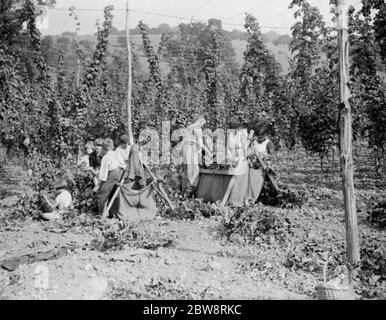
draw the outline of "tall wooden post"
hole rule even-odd
[[[128,83],[127,96],[126,103],[128,115],[128,133],[131,146],[134,142],[134,139],[132,129],[132,115],[131,108],[132,86],[132,57],[130,41],[129,26],[129,2],[130,1],[126,0],[126,26],[125,24],[126,32],[126,46],[127,50],[128,72]]]
[[[345,211],[346,238],[348,259],[351,264],[355,264],[360,261],[359,242],[356,207],[353,171],[352,146],[352,118],[349,100],[350,93],[348,85],[349,77],[349,54],[348,31],[348,20],[346,8],[344,0],[336,0],[336,9],[338,33],[339,59],[340,89],[340,160],[342,173],[343,191]]]
[[[79,89],[80,85],[80,81],[81,65],[81,61],[79,57],[77,59],[76,79],[76,89]]]

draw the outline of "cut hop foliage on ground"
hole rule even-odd
[[[194,220],[202,218],[209,218],[213,216],[220,216],[218,217],[224,216],[224,210],[220,208],[217,204],[213,204],[205,203],[200,199],[187,199],[180,201],[176,205],[174,212],[168,207],[161,211],[161,216],[172,219],[179,219]]]
[[[379,298],[386,299],[386,237],[378,232],[377,234],[366,232],[361,233],[361,252],[360,250],[361,258],[360,269],[358,273],[358,278],[360,285],[356,288],[358,293],[362,295],[366,298],[374,299],[375,298]]]
[[[260,204],[255,205],[245,204],[242,206],[233,208],[234,212],[231,217],[229,222],[225,226],[227,230],[227,236],[229,237],[233,234],[237,234],[245,238],[247,242],[253,243],[266,242],[271,242],[277,240],[281,242],[285,241],[290,230],[290,221],[284,217],[284,210],[265,206]]]
[[[265,182],[262,190],[259,196],[258,201],[265,205],[278,207],[283,208],[290,208],[299,207],[303,205],[307,200],[306,191],[298,188],[296,190],[288,189],[287,187],[281,186],[279,192],[277,192],[267,178],[265,178]]]
[[[386,227],[386,201],[383,201],[374,206],[374,208],[368,211],[368,215],[367,220],[372,224],[376,225],[377,227],[385,229]]]
[[[175,242],[177,239],[176,235],[172,233],[166,233],[159,228],[157,222],[147,222],[148,228],[143,228],[147,225],[144,222],[140,225],[133,225],[125,226],[122,222],[113,220],[110,224],[107,224],[97,232],[98,234],[98,238],[93,240],[90,245],[94,249],[104,252],[121,250],[128,247],[146,249],[151,250],[155,250],[161,247],[165,248],[168,247],[173,247]]]
[[[122,284],[115,286],[109,294],[109,298],[116,300],[122,300],[155,299],[178,300],[185,300],[193,298],[191,293],[185,289],[178,283],[174,280],[169,279],[165,278],[154,278],[148,283],[140,283],[134,282],[126,284]]]

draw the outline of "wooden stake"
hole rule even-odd
[[[80,79],[81,65],[81,61],[79,57],[77,59],[76,79],[76,84],[75,84],[77,89],[79,89],[80,85]]]
[[[174,205],[173,204],[168,197],[165,191],[160,183],[147,164],[142,162],[143,166],[147,169],[152,178],[155,183],[154,188],[160,195],[168,204],[172,211],[175,211]],[[158,186],[157,184],[158,181]]]
[[[350,93],[348,84],[349,78],[349,54],[348,31],[348,20],[346,8],[344,0],[336,0],[336,8],[338,35],[339,57],[340,91],[340,159],[342,175],[344,203],[345,207],[346,237],[348,260],[351,264],[356,264],[360,261],[359,242],[355,196],[353,172],[352,145],[352,120],[351,109],[349,101],[349,97]]]
[[[225,206],[229,198],[231,192],[234,186],[235,182],[236,176],[233,175],[228,185],[221,202],[220,204],[220,208],[226,207]]]
[[[126,0],[126,39],[127,58],[128,64],[128,86],[126,103],[128,114],[128,133],[130,141],[130,145],[134,145],[134,141],[132,129],[132,115],[131,108],[132,86],[132,57],[130,41],[129,26],[129,2],[130,1]]]

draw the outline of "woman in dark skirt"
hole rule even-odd
[[[102,156],[103,156],[99,173],[99,182],[96,188],[95,188],[98,193],[98,199],[99,213],[103,216],[105,206],[107,205],[110,198],[113,190],[115,186],[119,183],[123,173],[123,170],[120,166],[120,164],[113,150],[114,146],[112,139],[105,139],[103,143]]]

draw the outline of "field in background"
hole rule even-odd
[[[320,158],[316,156],[312,156],[307,153],[304,148],[296,148],[296,151],[281,150],[278,152],[279,174],[284,184],[302,184],[313,187],[324,187],[336,190],[341,190],[341,175],[339,157],[339,151],[336,149],[334,153],[329,158],[324,160],[323,170],[323,174],[321,173]],[[379,175],[376,174],[372,150],[369,149],[364,142],[354,142],[353,147],[354,170],[355,188],[361,190],[382,189],[386,189],[386,162],[381,166]]]
[[[283,73],[287,73],[289,68],[288,58],[291,55],[288,46],[284,45],[275,45],[271,42],[266,42],[267,47],[275,57],[278,62],[281,66]],[[149,73],[147,65],[147,60],[142,49],[142,40],[140,35],[131,35],[131,40],[134,44],[134,50],[135,54],[139,57],[141,68],[146,77]],[[232,40],[232,45],[235,51],[236,58],[236,62],[241,66],[243,62],[243,54],[246,48],[247,43],[246,40]],[[110,41],[110,51],[118,50],[122,50],[118,42],[118,38],[122,35],[112,35],[109,37]],[[149,38],[156,51],[158,47],[162,35],[156,35],[150,34]],[[90,41],[96,43],[96,35],[80,35],[75,38],[79,41]],[[161,68],[165,74],[168,72],[169,68],[167,63],[161,62]],[[52,38],[57,39],[59,36],[55,36]]]

